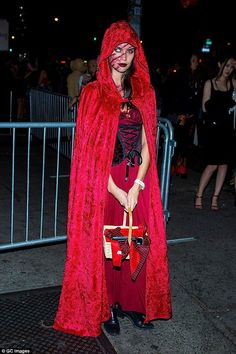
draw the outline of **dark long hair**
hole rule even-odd
[[[219,62],[221,66],[220,70],[216,76],[218,79],[222,74],[224,69],[227,63],[230,59],[236,59],[236,56],[234,51],[230,50],[227,51],[223,53],[220,53],[218,57],[218,64]],[[230,77],[233,76],[233,72],[231,76],[230,74]]]
[[[134,68],[133,61],[130,67],[125,73],[123,77],[122,84],[122,88],[124,91],[124,98],[132,99],[132,92],[131,77],[134,71]]]

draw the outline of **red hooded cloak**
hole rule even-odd
[[[65,267],[63,284],[58,311],[54,323],[54,329],[82,336],[98,336],[101,332],[101,323],[107,320],[110,316],[105,276],[103,245],[102,239],[104,220],[104,211],[108,182],[113,156],[122,98],[118,92],[112,79],[108,63],[108,58],[119,43],[128,43],[136,47],[134,62],[134,73],[132,77],[132,102],[139,110],[142,116],[144,126],[150,154],[150,186],[148,226],[151,243],[151,248],[148,256],[146,268],[146,322],[159,318],[166,319],[171,318],[171,305],[165,228],[156,162],[156,101],[154,91],[150,83],[149,70],[140,41],[135,31],[124,21],[115,22],[106,30],[102,45],[97,76],[97,80],[87,85],[82,92],[78,111],[73,155],[71,168],[67,236],[67,257]]]

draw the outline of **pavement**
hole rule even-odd
[[[167,321],[154,321],[154,329],[150,331],[144,331],[134,328],[127,318],[120,320],[121,330],[120,336],[114,337],[106,335],[118,354],[229,354],[236,353],[236,317],[235,296],[236,292],[235,265],[236,208],[234,204],[233,188],[225,184],[220,197],[220,211],[210,211],[210,198],[213,193],[214,176],[207,189],[203,200],[204,210],[194,210],[194,197],[200,177],[201,163],[193,158],[190,165],[187,179],[183,179],[178,176],[172,176],[171,181],[169,200],[169,208],[171,217],[167,225],[168,250],[173,308],[173,318]],[[0,257],[0,294],[8,294],[22,291],[60,286],[62,282],[66,250],[66,243],[60,244],[1,252]]]

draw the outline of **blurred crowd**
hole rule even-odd
[[[205,82],[219,77],[219,61],[213,54],[204,55],[197,53],[193,53],[189,57],[167,66],[163,65],[150,66],[151,81],[156,93],[158,115],[170,119],[174,129],[174,137],[177,143],[172,163],[172,175],[181,176],[184,180],[188,175],[188,164],[189,156],[196,148],[204,153],[205,144],[208,139],[206,125],[206,116],[202,106]],[[28,121],[27,106],[27,93],[31,88],[35,88],[69,96],[71,100],[71,107],[79,102],[79,96],[84,86],[91,81],[95,80],[98,63],[98,58],[90,58],[86,61],[82,58],[67,58],[60,60],[54,57],[46,58],[17,56],[13,54],[5,53],[0,58],[0,69],[1,81],[0,94],[1,100],[0,121],[7,121],[10,109],[13,121]],[[236,178],[235,157],[236,152],[232,150],[227,166],[226,180],[233,185]],[[195,207],[202,208],[202,191],[195,203]],[[235,128],[232,123],[231,129],[234,137],[231,149],[235,149]],[[235,81],[235,67],[229,79]],[[219,143],[225,144],[225,139],[222,134]],[[12,93],[12,100],[10,103],[10,93]],[[231,107],[236,104],[232,101]],[[231,88],[226,87],[226,91]],[[231,116],[235,115],[233,111]]]
[[[8,120],[10,109],[14,121],[23,121],[28,120],[27,107],[27,93],[31,88],[67,95],[73,98],[78,98],[82,87],[90,81],[94,80],[97,67],[97,59],[92,58],[87,61],[80,58],[71,59],[67,58],[59,60],[55,57],[46,58],[32,57],[3,53],[0,58],[0,71],[1,81],[0,94],[2,99],[2,103],[0,111],[0,120],[4,121]],[[12,95],[12,100],[10,103],[10,92]]]
[[[225,181],[230,185],[234,186],[235,202],[236,206],[236,132],[235,128],[236,64],[235,54],[230,50],[224,50],[216,56],[202,56],[198,53],[194,53],[184,61],[177,62],[165,70],[158,65],[152,72],[152,80],[156,93],[159,115],[170,120],[174,129],[174,138],[177,143],[172,161],[172,169],[171,174],[184,178],[188,177],[188,162],[193,154],[199,154],[202,164],[201,168],[202,172],[194,200],[194,208],[199,209],[204,209],[204,194],[213,176],[216,178],[213,192],[210,198],[210,208],[215,211],[219,209],[219,197]]]

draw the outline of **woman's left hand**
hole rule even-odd
[[[131,208],[132,212],[136,206],[138,202],[138,198],[140,190],[141,190],[140,186],[138,184],[134,184],[129,191],[127,197],[128,204],[128,208]]]

